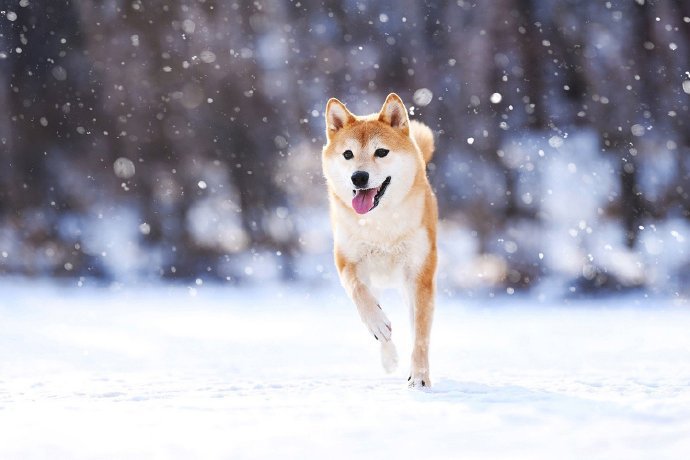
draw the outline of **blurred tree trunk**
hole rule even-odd
[[[97,196],[68,182],[76,167],[94,168],[101,160],[89,150],[97,135],[94,131],[94,109],[100,92],[89,78],[90,61],[84,54],[84,40],[77,12],[72,2],[67,0],[58,7],[37,2],[13,9],[17,19],[11,22],[3,16],[3,51],[9,51],[7,59],[0,59],[0,69],[7,79],[6,108],[11,140],[1,144],[4,165],[0,190],[0,217],[5,216],[20,235],[23,243],[37,249],[38,253],[19,263],[31,272],[46,269],[55,274],[63,274],[66,261],[74,267],[73,273],[97,275],[102,274],[97,261],[74,249],[75,240],[59,232],[60,218],[67,212],[82,213]],[[46,255],[47,262],[35,263]],[[80,184],[90,184],[86,177]],[[92,178],[100,175],[95,169]]]

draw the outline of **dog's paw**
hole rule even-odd
[[[384,369],[386,373],[391,373],[396,370],[398,363],[398,357],[397,352],[395,346],[391,340],[386,342],[381,342],[381,362]]]
[[[431,383],[428,372],[413,372],[408,378],[408,388],[425,389],[430,389]]]
[[[373,336],[378,340],[385,342],[390,341],[392,332],[391,323],[383,311],[377,304],[368,313],[362,317],[363,321]]]

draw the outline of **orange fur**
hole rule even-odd
[[[409,120],[403,103],[397,95],[391,93],[378,113],[361,117],[351,114],[338,99],[329,99],[326,110],[327,141],[322,154],[324,174],[327,180],[334,238],[334,255],[341,282],[369,330],[382,344],[382,359],[387,370],[397,358],[391,341],[392,333],[391,325],[373,293],[373,287],[397,285],[410,301],[415,335],[411,361],[410,386],[429,386],[429,339],[433,317],[435,292],[437,204],[426,175],[425,166],[433,154],[434,144],[432,131],[422,123]],[[384,180],[389,182],[378,204],[363,214],[358,214],[350,203],[356,188],[350,180],[353,171],[366,171],[369,175],[371,188],[381,193]],[[390,151],[385,157],[377,157],[374,153],[380,147]],[[351,154],[348,158],[343,157],[346,150]]]
[[[413,139],[414,139],[422,153],[425,163],[427,163],[431,160],[435,148],[433,135],[429,127],[415,120],[411,120],[411,134]]]

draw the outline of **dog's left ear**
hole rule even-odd
[[[378,120],[391,126],[392,128],[401,130],[404,135],[409,135],[409,121],[406,109],[400,97],[394,93],[390,93],[386,99],[378,116]]]

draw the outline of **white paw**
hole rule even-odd
[[[409,388],[425,389],[429,389],[431,387],[431,383],[428,372],[413,372],[411,376],[408,379],[408,384]]]
[[[363,321],[373,336],[378,340],[385,342],[390,341],[392,332],[391,323],[380,307],[377,305],[363,316]]]
[[[396,370],[398,363],[398,357],[397,352],[395,346],[391,340],[386,342],[381,342],[381,362],[384,369],[387,373],[391,373]]]

